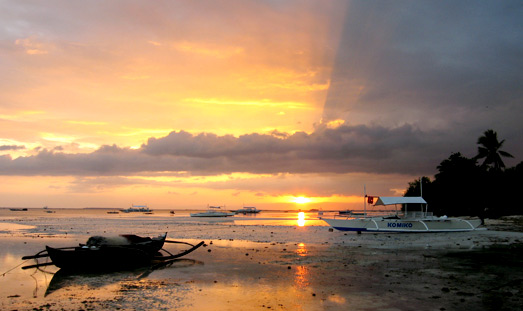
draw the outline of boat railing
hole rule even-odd
[[[349,211],[343,211],[342,213],[334,214],[333,217],[338,219],[339,218],[343,219],[352,218],[370,218],[374,217],[395,218],[403,218],[405,219],[433,217],[433,212],[417,211],[409,211],[405,213],[403,212],[396,213],[395,211],[384,211],[366,212],[368,213]]]
[[[408,211],[404,216],[404,218],[418,218],[431,217],[433,216],[433,212],[415,211]]]
[[[337,219],[341,218],[342,219],[357,218],[361,219],[365,218],[382,217],[397,217],[397,213],[390,211],[378,211],[363,213],[365,212],[344,211],[342,213],[335,214],[334,213],[333,218]]]

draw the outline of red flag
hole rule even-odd
[[[374,197],[372,196],[368,196],[367,202],[370,204],[373,204]]]

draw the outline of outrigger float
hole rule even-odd
[[[186,242],[166,240],[167,232],[166,234],[156,237],[142,237],[135,235],[121,235],[117,237],[105,237],[97,236],[89,238],[86,244],[80,244],[79,246],[55,248],[47,246],[45,250],[43,250],[32,256],[24,256],[22,260],[35,259],[37,264],[25,266],[21,269],[37,268],[45,266],[54,265],[62,269],[69,271],[111,271],[131,269],[142,267],[166,264],[174,260],[190,253],[204,244],[203,241],[195,245]],[[162,248],[165,243],[185,244],[191,247],[177,254],[173,254]],[[52,261],[41,263],[37,261],[41,258],[50,258]]]
[[[372,232],[411,232],[415,233],[432,232],[459,232],[476,230],[481,225],[483,221],[479,219],[468,220],[457,218],[452,218],[445,216],[438,217],[427,211],[428,203],[421,197],[378,197],[374,206],[389,206],[394,205],[396,209],[394,214],[368,216],[366,208],[366,202],[372,204],[375,197],[365,195],[364,213],[351,213],[345,212],[342,214],[336,215],[332,218],[319,217],[333,228],[341,231]],[[415,204],[423,206],[421,211],[409,211],[407,207],[410,204]],[[398,213],[397,206],[404,205],[405,207],[403,214]]]

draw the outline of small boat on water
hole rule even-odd
[[[10,208],[10,211],[28,211],[28,209],[26,208]]]
[[[236,210],[232,210],[232,212],[239,214],[255,214],[260,212],[262,212],[255,207],[251,207],[245,206],[240,209]]]
[[[221,206],[208,206],[208,210],[204,212],[196,213],[191,213],[190,216],[193,217],[228,217],[233,216],[236,214],[232,212],[223,211],[221,210]]]
[[[377,197],[377,201],[374,206],[397,206],[394,214],[368,216],[365,204],[365,211],[362,216],[361,213],[345,213],[336,215],[332,218],[319,217],[325,222],[335,229],[342,231],[373,232],[455,232],[476,230],[483,222],[479,219],[468,220],[457,218],[450,218],[446,216],[438,217],[427,211],[427,202],[421,197]],[[407,207],[410,204],[422,205],[422,211],[409,211]],[[405,209],[402,214],[398,213],[397,208],[398,205],[404,205]],[[372,204],[374,197],[366,197],[367,201]]]
[[[132,206],[126,209],[121,209],[120,211],[125,213],[136,212],[144,212],[149,213],[153,211],[145,205],[135,205],[133,204]]]
[[[110,271],[131,269],[146,266],[151,266],[164,263],[183,256],[193,251],[203,245],[203,241],[195,245],[184,242],[166,240],[167,233],[156,237],[142,237],[135,235],[122,235],[115,237],[110,237],[94,236],[89,238],[86,244],[80,244],[79,246],[71,247],[55,248],[48,246],[42,251],[33,256],[25,256],[21,259],[35,259],[49,257],[52,262],[40,263],[23,267],[22,269],[33,268],[50,265],[54,265],[62,269],[74,271]],[[163,249],[164,243],[172,243],[185,244],[191,246],[190,248],[177,254],[172,254]],[[166,255],[160,252],[163,251]]]

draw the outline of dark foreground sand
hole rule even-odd
[[[328,227],[254,226],[211,224],[195,227],[188,224],[184,234],[177,232],[187,241],[205,240],[208,245],[167,267],[153,271],[145,269],[98,275],[65,275],[60,271],[54,274],[16,268],[0,277],[0,310],[7,310],[456,310],[521,310],[523,305],[523,234],[520,227],[507,226],[520,218],[512,218],[504,221],[491,222],[490,230],[465,233],[429,234],[364,234],[329,232]],[[16,234],[4,232],[1,238],[0,247],[4,251],[1,274],[21,263],[20,256],[36,253],[46,245],[66,246],[85,241],[88,234],[79,233],[64,235],[60,228],[77,224],[78,220],[67,221],[40,220],[32,222],[36,227],[31,232],[23,231]],[[56,268],[47,266],[46,271],[56,272]],[[31,225],[31,221],[21,221],[17,224]],[[171,243],[166,249],[177,251]]]

